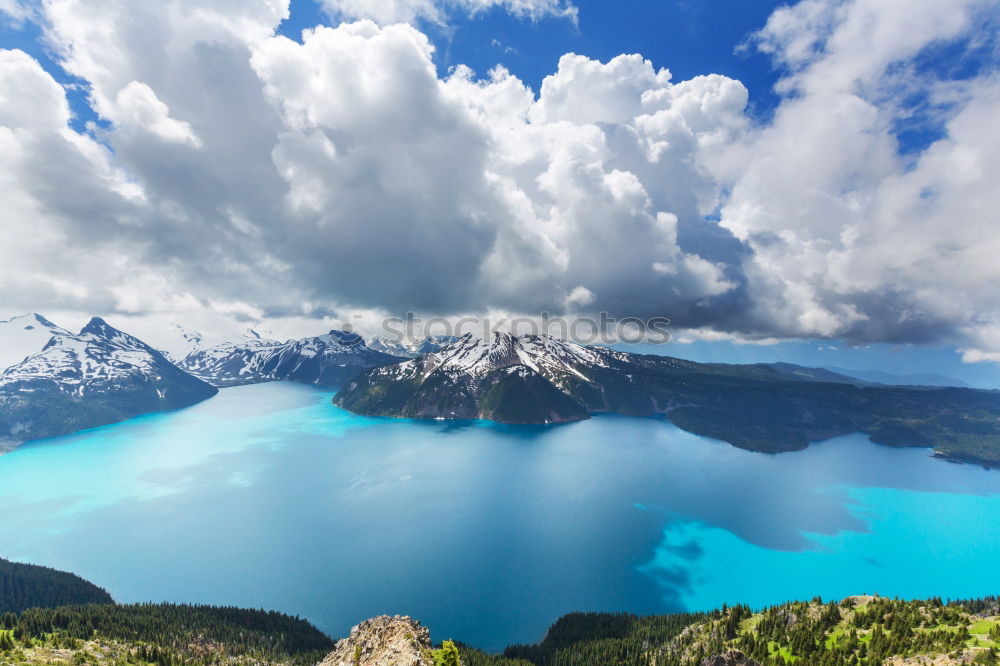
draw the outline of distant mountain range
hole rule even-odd
[[[332,330],[328,334],[283,342],[264,338],[251,329],[241,338],[205,348],[196,346],[176,362],[179,367],[212,384],[221,387],[270,381],[294,381],[328,387],[339,387],[365,369],[401,362],[403,358],[367,348],[365,341],[355,334]]]
[[[334,397],[335,404],[357,413],[379,416],[444,419],[486,419],[519,424],[556,423],[584,419],[595,413],[615,413],[639,416],[664,415],[680,428],[755,451],[777,452],[801,449],[815,441],[855,432],[866,432],[874,442],[896,446],[934,446],[940,456],[1000,465],[1000,392],[958,388],[885,386],[868,383],[824,369],[810,369],[788,364],[731,365],[698,363],[662,356],[638,355],[597,347],[587,347],[542,336],[512,336],[498,333],[489,342],[466,336],[434,352],[399,364],[372,369],[358,376]]]
[[[324,335],[280,342],[250,329],[237,338],[210,344],[201,333],[177,324],[170,328],[176,342],[162,352],[95,317],[76,335],[38,314],[29,314],[0,322],[0,453],[22,441],[56,436],[153,412],[189,406],[214,395],[219,387],[273,381],[292,381],[337,388],[364,370],[402,361],[425,350],[437,350],[444,341],[430,338],[410,343],[377,339],[373,349],[359,335],[334,330]],[[398,351],[398,356],[382,350]]]
[[[209,344],[200,333],[175,325],[177,343],[164,353],[95,317],[76,335],[33,313],[0,323],[0,362],[9,365],[0,372],[0,450],[21,441],[65,434],[143,414],[189,406],[214,395],[219,387],[270,381],[293,381],[340,389],[333,401],[345,409],[368,415],[433,419],[489,419],[506,423],[539,424],[575,421],[600,413],[666,417],[681,428],[752,450],[774,452],[801,449],[810,442],[860,430],[879,443],[900,446],[934,446],[940,456],[1000,465],[1000,392],[956,387],[890,386],[872,381],[891,378],[879,373],[865,378],[823,368],[809,368],[783,363],[744,365],[702,364],[664,356],[639,355],[539,336],[516,337],[499,333],[485,341],[467,335],[460,338],[429,338],[417,341],[365,340],[356,334],[333,330],[324,335],[280,342],[251,330],[235,339]]]
[[[827,366],[823,369],[839,374],[855,378],[866,382],[890,385],[933,386],[952,386],[969,388],[968,384],[954,378],[936,374],[894,374],[877,370],[865,370],[847,369]]]

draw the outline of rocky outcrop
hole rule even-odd
[[[721,655],[704,658],[701,662],[701,666],[761,666],[758,662],[748,657],[742,652],[737,650],[733,650]]]
[[[406,616],[380,616],[365,621],[353,628],[349,637],[338,641],[335,650],[322,661],[319,666],[433,666],[434,662],[431,652],[431,644],[429,630],[418,621]]]

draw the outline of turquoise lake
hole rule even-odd
[[[859,434],[819,443],[800,453],[760,455],[685,433],[662,420],[601,416],[582,423],[551,427],[518,427],[479,422],[448,423],[371,419],[350,414],[330,404],[331,392],[293,384],[275,383],[226,389],[199,406],[28,445],[0,457],[0,556],[70,570],[106,588],[118,601],[180,601],[269,608],[306,617],[336,638],[365,617],[383,613],[415,615],[431,628],[435,640],[452,637],[494,651],[511,642],[535,641],[559,615],[576,609],[659,613],[746,601],[755,607],[795,599],[870,593],[907,597],[968,597],[999,593],[996,571],[1000,551],[1000,471],[933,460],[926,449],[894,449],[875,445]]]

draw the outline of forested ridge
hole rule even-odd
[[[835,602],[812,601],[781,604],[756,613],[743,604],[703,614],[680,614],[641,617],[625,614],[573,613],[555,622],[542,643],[510,646],[502,656],[485,655],[469,648],[461,649],[465,666],[596,666],[699,666],[705,658],[738,650],[764,666],[860,666],[913,663],[902,660],[920,655],[938,657],[934,664],[1000,664],[1000,600],[996,597],[944,603],[941,599],[903,601],[871,596],[858,596]]]
[[[0,614],[11,612],[16,613],[28,608],[78,604],[110,604],[114,601],[106,591],[73,574],[41,566],[17,563],[0,558]]]
[[[114,605],[106,604],[27,609],[19,614],[7,613],[0,616],[0,662],[23,661],[30,663],[47,663],[63,652],[82,655],[81,662],[175,666],[181,664],[260,663],[316,664],[332,648],[335,642],[306,621],[277,612],[224,607],[166,604]]]

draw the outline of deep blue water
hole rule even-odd
[[[995,571],[1000,554],[1000,472],[933,460],[924,449],[893,449],[874,445],[860,435],[819,443],[805,451],[775,456],[751,453],[680,431],[664,421],[608,416],[557,427],[514,427],[482,422],[448,423],[368,419],[332,407],[328,391],[279,383],[227,389],[198,406],[25,446],[0,458],[0,556],[71,570],[108,589],[118,601],[166,600],[262,607],[302,615],[336,637],[365,617],[383,613],[411,614],[430,626],[435,640],[452,637],[489,649],[540,638],[551,621],[571,610],[625,610],[640,613],[709,608],[740,600],[758,606],[793,599],[878,592],[885,595],[963,597],[997,593]]]

